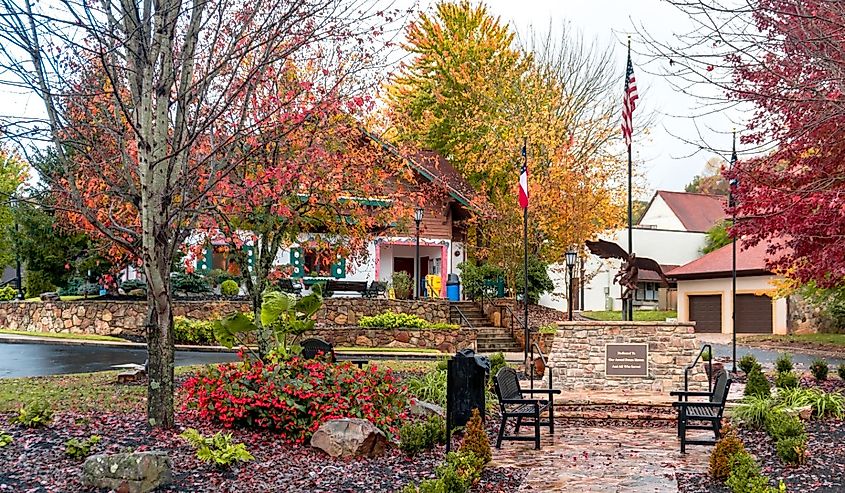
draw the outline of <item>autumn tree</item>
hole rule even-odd
[[[516,185],[523,139],[528,140],[529,183],[531,196],[529,241],[532,254],[547,262],[561,262],[565,251],[602,231],[620,225],[622,217],[624,167],[612,143],[618,135],[618,87],[611,56],[564,29],[560,36],[533,36],[519,44],[512,29],[490,13],[484,5],[475,6],[465,1],[457,3],[440,2],[432,14],[424,14],[409,27],[405,48],[412,56],[388,88],[389,119],[397,139],[437,150],[450,159],[488,199],[493,209],[476,228],[482,238],[476,245],[473,255],[504,267],[512,287],[522,266],[522,212],[516,202]]]
[[[14,263],[14,218],[13,203],[16,198],[16,193],[26,177],[27,167],[22,159],[13,152],[0,146],[0,233],[0,265],[9,265]]]
[[[845,280],[845,150],[845,99],[841,82],[845,64],[845,41],[841,34],[845,25],[845,3],[820,0],[755,0],[740,5],[716,0],[696,1],[672,1],[696,23],[695,30],[678,37],[677,43],[661,43],[651,38],[652,51],[678,86],[707,102],[707,112],[736,107],[750,108],[750,120],[741,134],[740,148],[754,155],[740,161],[728,177],[739,180],[736,191],[738,223],[730,234],[741,236],[744,244],[770,243],[770,268],[788,273],[801,283],[814,282],[820,288],[837,286]],[[696,88],[717,88],[723,95],[698,94]]]
[[[728,182],[722,174],[723,170],[728,167],[728,163],[720,157],[716,156],[709,159],[706,163],[704,169],[701,174],[695,176],[691,182],[685,186],[685,191],[689,193],[698,193],[710,195],[727,195],[729,190]]]
[[[0,0],[0,64],[7,73],[6,84],[32,90],[44,103],[44,117],[3,122],[15,130],[7,133],[21,137],[20,148],[31,152],[39,142],[49,143],[57,158],[50,167],[38,170],[69,218],[113,244],[116,253],[139,257],[147,283],[149,314],[146,326],[149,357],[148,415],[151,426],[173,427],[173,373],[174,369],[171,261],[199,217],[209,211],[213,191],[219,182],[244,161],[240,137],[257,132],[270,123],[255,116],[256,90],[267,78],[280,76],[293,61],[318,61],[344,50],[354,57],[358,46],[367,46],[389,14],[376,5],[350,0],[322,0],[246,2],[164,0],[160,2],[122,2],[34,4],[29,0]],[[278,102],[280,112],[288,100]]]

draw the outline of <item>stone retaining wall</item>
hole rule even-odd
[[[620,395],[632,390],[663,393],[684,388],[684,368],[690,364],[698,353],[693,323],[643,322],[598,322],[574,321],[559,323],[549,358],[549,365],[552,369],[555,387],[565,391],[584,390],[606,390],[618,389]],[[607,376],[605,370],[605,344],[628,344],[648,343],[648,377],[620,376]],[[691,371],[689,391],[705,391],[707,387],[707,378],[703,365]]]
[[[455,330],[386,329],[375,329],[356,327],[352,327],[342,327],[322,328],[306,333],[303,337],[317,337],[325,340],[335,346],[380,347],[407,348],[411,349],[418,348],[435,349],[452,354],[461,349],[469,348],[474,350],[476,346],[476,330],[464,328]]]
[[[147,313],[147,303],[138,301],[112,301],[81,300],[77,301],[41,302],[0,302],[0,327],[8,329],[35,332],[57,332],[85,334],[142,336],[144,320]],[[388,311],[415,314],[431,322],[448,322],[449,307],[448,300],[421,301],[353,298],[327,298],[322,309],[317,315],[318,324],[329,326],[344,326],[357,324],[362,316],[375,315]],[[249,301],[206,300],[202,301],[174,301],[174,315],[200,320],[214,320],[227,313],[252,310]]]

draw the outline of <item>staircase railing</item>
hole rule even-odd
[[[509,326],[511,334],[511,337],[515,337],[514,323],[516,322],[523,331],[525,330],[525,325],[522,320],[519,319],[514,313],[510,306],[506,304],[501,305],[496,306],[506,309],[505,310],[508,314],[510,318],[510,322]]]
[[[707,372],[708,380],[708,392],[712,393],[713,389],[712,380],[712,367],[713,353],[711,344],[704,344],[693,362],[685,368],[684,379],[684,391],[688,393],[689,389],[688,388],[689,372],[695,368],[705,351],[706,350],[710,357],[707,361],[708,368]]]
[[[449,310],[449,322],[450,324],[454,323],[453,316],[454,312],[457,312],[458,316],[458,325],[462,325],[461,321],[467,325],[463,325],[470,328],[474,330],[474,327],[466,316],[463,312],[458,306],[454,305],[450,305]]]

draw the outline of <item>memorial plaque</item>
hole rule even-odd
[[[621,376],[644,377],[648,376],[648,344],[607,344],[605,353],[606,357],[605,370],[606,368],[606,376]]]

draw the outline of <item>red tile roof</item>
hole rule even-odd
[[[671,278],[684,279],[698,279],[730,277],[732,272],[732,245],[729,244],[668,272],[667,276]],[[771,243],[767,242],[761,242],[752,247],[743,249],[741,240],[737,244],[737,257],[736,266],[738,276],[763,275],[772,273],[766,268],[766,260],[772,256],[766,253]]]
[[[662,279],[656,271],[643,269],[639,271],[638,277],[638,281],[651,282],[662,282]],[[663,271],[664,275],[668,272],[678,267],[678,265],[668,265],[660,264],[661,270]]]
[[[655,195],[661,197],[682,223],[687,231],[700,232],[706,232],[717,223],[726,217],[725,211],[726,197],[721,196],[682,192],[662,191],[657,191]]]

